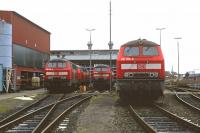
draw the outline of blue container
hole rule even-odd
[[[0,64],[3,64],[3,67],[6,68],[12,68],[12,25],[3,21],[0,20]]]
[[[0,64],[0,92],[4,91],[3,90],[3,66],[4,65]]]

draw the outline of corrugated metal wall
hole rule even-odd
[[[49,59],[49,55],[32,49],[28,48],[18,45],[13,44],[13,52],[14,50],[13,54],[14,56],[13,63],[17,65],[27,67],[42,68],[43,66],[44,61],[47,61]]]

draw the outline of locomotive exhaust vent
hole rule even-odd
[[[133,77],[134,74],[133,73],[129,73],[129,76],[127,77],[131,77],[129,78]]]

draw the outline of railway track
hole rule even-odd
[[[200,94],[193,94],[196,96],[199,98],[200,98]]]
[[[186,88],[174,87],[175,90],[179,92],[200,92],[200,90],[198,89],[190,88]]]
[[[190,88],[182,88],[183,90],[193,92],[200,92],[200,89]]]
[[[191,108],[200,112],[200,97],[197,96],[193,94],[180,94],[176,93],[176,98],[183,103]]]
[[[169,112],[162,108],[157,105],[153,104],[154,105],[144,106],[134,106],[130,105],[130,109],[133,114],[133,115],[137,121],[141,124],[147,132],[154,132],[152,133],[161,132],[172,132],[189,133],[198,132],[200,131],[200,127],[187,121],[186,121],[179,117]]]
[[[170,90],[172,91],[181,92],[193,92],[200,93],[200,89],[190,88],[189,87],[187,88],[179,87],[174,85],[172,86],[166,85],[165,87]]]
[[[85,101],[91,98],[93,96],[85,96],[83,97],[78,100],[77,100],[72,104],[63,110],[63,112],[58,116],[50,123],[46,127],[41,133],[47,133],[52,132],[52,133],[57,131],[57,129],[61,127],[63,128],[67,128],[68,123],[69,121],[68,117],[65,117],[70,111],[81,104]]]
[[[52,120],[58,116],[61,112],[62,114],[63,109],[65,109],[64,107],[70,106],[74,103],[72,101],[76,102],[78,98],[79,99],[84,96],[80,95],[77,95],[75,96],[65,98],[63,96],[61,101],[61,96],[59,101],[52,103],[49,104],[41,107],[33,111],[31,111],[24,113],[24,111],[21,112],[22,114],[17,113],[19,114],[14,118],[16,119],[9,121],[7,119],[7,123],[3,125],[0,126],[0,132],[16,132],[41,132],[43,127],[47,125],[48,125],[50,121],[54,121]],[[77,99],[75,101],[74,100],[74,99]],[[27,113],[29,114],[26,114]]]
[[[46,105],[54,102],[58,100],[63,96],[60,95],[48,95],[44,97],[35,102],[28,106],[22,109],[11,115],[0,121],[0,126],[4,125],[4,124],[8,123],[8,122],[18,118],[26,114],[28,114],[35,111],[40,108]]]

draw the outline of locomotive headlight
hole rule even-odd
[[[54,72],[46,72],[46,75],[54,75]]]
[[[151,72],[153,73],[149,73],[149,77],[154,78],[158,77],[158,73],[156,72]]]
[[[94,77],[101,76],[98,74],[94,74]]]
[[[134,77],[134,73],[132,72],[125,72],[124,75],[124,77],[129,78],[130,78]]]
[[[156,71],[154,74],[154,77],[158,77],[158,73]]]
[[[133,77],[135,75],[133,73],[129,73],[129,77]]]
[[[110,74],[104,74],[101,76],[106,77],[110,76],[108,75]]]
[[[155,75],[154,73],[149,73],[149,75],[152,79]]]
[[[68,72],[59,72],[58,75],[68,75]]]
[[[124,74],[124,77],[128,77],[129,75],[126,71]]]

